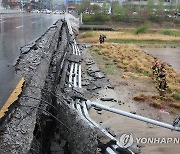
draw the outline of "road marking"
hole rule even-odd
[[[1,21],[0,23],[4,23],[6,21]]]
[[[17,27],[16,28],[16,29],[21,28],[24,26],[22,25]]]
[[[14,103],[18,98],[19,95],[21,94],[23,85],[25,81],[24,77],[23,76],[17,85],[14,91],[13,91],[8,99],[0,111],[0,118],[2,118],[5,114],[6,111],[7,113],[9,106],[10,108],[10,105]]]
[[[32,21],[32,24],[36,22],[35,20],[33,23]]]

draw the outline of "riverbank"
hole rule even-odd
[[[178,47],[180,46],[179,41],[180,43],[180,30],[150,30],[144,33],[140,34],[135,34],[135,29],[129,30],[124,29],[123,31],[121,28],[121,31],[86,31],[81,33],[79,37],[79,42],[91,43],[95,43],[99,42],[99,35],[102,34],[106,35],[106,42],[113,43],[131,43],[136,44],[140,46],[144,45],[144,46],[148,45],[152,45],[155,47],[165,47],[169,46],[173,48]]]
[[[155,60],[154,57],[151,56],[147,54],[140,49],[135,45],[125,44],[111,44],[107,43],[102,45],[97,44],[92,46],[91,50],[96,53],[96,58],[99,63],[99,58],[103,58],[105,62],[105,64],[102,68],[105,72],[105,73],[113,75],[115,79],[120,78],[129,79],[136,80],[136,82],[141,82],[143,79],[145,83],[144,82],[145,87],[148,87],[149,91],[153,90],[148,86],[149,82],[154,88],[157,86],[155,82],[153,82],[152,77],[152,69],[151,69]],[[166,64],[165,63],[165,67],[167,71],[167,82],[169,86],[169,87],[164,98],[161,98],[157,90],[150,94],[143,93],[143,91],[136,91],[136,95],[134,95],[134,99],[140,102],[147,103],[151,106],[162,109],[163,108],[167,110],[169,112],[175,113],[179,113],[180,105],[180,97],[179,99],[180,93],[180,73],[175,71],[174,69]],[[116,70],[117,71],[114,75],[113,72]],[[118,72],[122,72],[119,76]]]
[[[139,78],[125,77],[124,70],[117,67],[117,62],[112,59],[107,59],[107,57],[102,54],[99,54],[97,50],[99,44],[91,44],[91,48],[88,44],[82,52],[83,57],[85,62],[82,68],[84,72],[82,77],[88,80],[92,78],[86,75],[87,70],[89,70],[91,63],[97,66],[94,68],[100,67],[100,70],[106,74],[104,79],[100,72],[98,79],[93,82],[98,82],[98,87],[102,87],[94,90],[89,94],[94,95],[89,98],[90,101],[105,105],[111,108],[114,108],[153,119],[171,124],[174,119],[176,115],[172,114],[164,108],[159,109],[149,105],[148,101],[135,101],[133,97],[141,93],[145,95],[157,95],[158,91],[153,84],[151,78],[145,77],[147,76],[142,76]],[[102,111],[91,109],[90,112],[90,117],[98,123],[102,127],[111,131],[111,133],[115,134],[118,140],[122,134],[132,133],[134,138],[138,137],[165,138],[171,137],[174,138],[178,136],[178,132],[173,132],[169,130],[165,129],[149,124],[132,119],[125,117],[106,111]],[[141,153],[166,154],[172,153],[174,154],[178,154],[179,150],[178,144],[139,144],[141,148]],[[99,82],[100,78],[103,81],[107,79],[111,86],[103,87],[103,82]],[[86,87],[88,82],[82,83]],[[106,46],[111,44],[105,44],[101,46]],[[135,149],[139,151],[139,148],[132,148]],[[134,140],[135,146],[137,142]],[[111,48],[112,51],[115,48]]]

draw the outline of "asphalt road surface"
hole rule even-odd
[[[45,31],[59,19],[63,17],[60,15],[38,14],[21,14],[23,15],[0,16],[0,110],[12,92],[15,88],[20,79],[16,74],[14,70],[14,65],[20,54],[20,47],[21,47],[35,40],[45,33]]]

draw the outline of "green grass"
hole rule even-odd
[[[141,34],[146,32],[149,28],[149,25],[148,24],[144,24],[139,27],[135,29],[137,30],[134,31],[135,34],[140,34],[141,32]]]
[[[175,93],[171,93],[173,94],[171,95],[175,100],[180,101],[180,93],[174,92]]]
[[[124,44],[128,43],[141,44],[139,45],[144,44],[162,44],[163,46],[163,44],[167,45],[167,44],[171,45],[175,45],[180,46],[179,41],[168,41],[154,40],[125,40],[120,39],[116,40],[107,40],[107,42],[112,43],[126,43]]]
[[[97,52],[101,50],[98,48],[92,48],[91,50],[95,52]]]
[[[94,48],[90,50],[92,55],[97,63],[103,70],[106,75],[117,75],[119,72],[117,66],[113,60],[107,60],[103,55],[99,55],[96,51],[97,51],[101,50],[98,48]]]
[[[149,73],[147,72],[143,72],[144,77],[145,76],[149,76]]]
[[[180,36],[180,32],[179,31],[175,31],[166,29],[167,30],[163,30],[162,29],[161,34],[172,36]]]
[[[82,34],[81,35],[82,38],[85,38],[92,37],[97,34],[95,33],[97,32],[91,31],[87,31],[89,32],[86,32]]]
[[[107,63],[104,67],[104,70],[105,74],[110,75],[114,75],[115,73],[116,68],[117,69],[116,65],[112,64],[108,64],[107,66]]]
[[[135,68],[131,71],[134,73],[140,73],[140,70],[137,68]]]

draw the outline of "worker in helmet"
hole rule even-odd
[[[164,68],[162,68],[161,72],[159,74],[159,84],[158,88],[160,95],[160,96],[164,97],[165,93],[165,91],[166,91],[168,87],[166,79],[166,69]]]
[[[153,74],[153,79],[156,83],[157,82],[160,70],[160,64],[158,60],[156,60],[153,67],[152,66]]]

